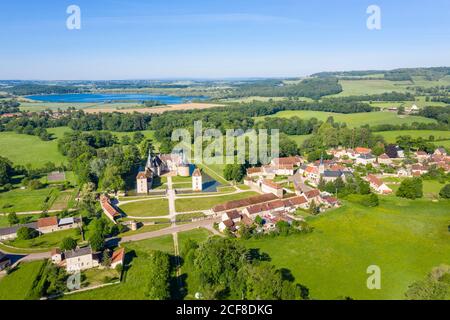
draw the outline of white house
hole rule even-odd
[[[356,159],[356,164],[361,164],[363,165],[372,164],[376,162],[376,159],[372,154],[368,153],[369,154],[362,154],[358,157]]]
[[[64,256],[66,265],[66,269],[68,273],[94,268],[99,266],[99,259],[95,258],[91,248],[89,247],[82,248],[78,248],[73,250],[65,251]]]

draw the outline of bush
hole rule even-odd
[[[450,184],[445,185],[442,189],[441,189],[439,194],[440,196],[441,197],[445,199],[450,199]]]
[[[77,246],[77,241],[74,239],[70,237],[65,237],[61,242],[60,249],[63,250],[72,250],[76,248]]]
[[[20,240],[27,240],[32,239],[38,236],[38,232],[34,229],[26,227],[22,227],[18,229],[17,234],[17,238]]]
[[[353,194],[347,196],[347,200],[368,207],[375,207],[379,205],[379,199],[377,195],[372,193],[367,195]]]
[[[408,178],[403,180],[399,188],[396,193],[397,196],[400,197],[414,200],[415,199],[424,197],[423,196],[423,188],[422,179],[418,178]]]

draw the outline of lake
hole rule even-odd
[[[42,102],[77,103],[98,103],[121,102],[130,101],[137,102],[153,100],[168,104],[178,104],[193,100],[204,100],[208,97],[200,96],[192,96],[186,97],[163,95],[139,94],[92,94],[61,94],[39,95],[34,95],[26,96],[26,98],[33,100]]]

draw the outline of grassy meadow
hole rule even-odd
[[[39,211],[44,209],[44,204],[48,204],[49,208],[53,203],[53,201],[57,198],[60,193],[60,191],[55,188],[46,188],[42,189],[32,190],[27,189],[23,190],[19,189],[14,189],[10,191],[0,193],[0,213],[20,212],[35,211]]]
[[[16,165],[25,165],[30,164],[32,167],[37,168],[41,167],[49,161],[59,165],[66,162],[65,157],[61,154],[59,152],[57,148],[57,140],[47,141],[42,141],[39,137],[25,134],[19,134],[12,132],[0,132],[0,145],[1,155],[9,159]]]
[[[420,137],[424,139],[429,139],[430,136],[433,136],[435,140],[450,140],[450,131],[425,130],[401,130],[397,131],[391,131],[377,132],[376,134],[382,135],[387,142],[392,142],[392,143],[396,142],[396,138],[399,136],[410,136],[415,139]],[[440,141],[435,141],[434,144],[440,144]]]
[[[319,120],[326,121],[328,117],[333,117],[336,122],[345,122],[350,127],[359,127],[367,124],[373,126],[383,124],[395,124],[393,125],[411,124],[415,122],[422,123],[432,123],[437,122],[433,119],[417,116],[400,116],[395,113],[389,112],[378,112],[362,113],[346,114],[326,112],[300,110],[302,111],[282,111],[270,116],[270,117],[289,118],[296,116],[303,119],[316,118]],[[256,121],[266,118],[264,117],[257,117]]]
[[[334,299],[345,296],[349,296],[355,299],[403,299],[405,291],[412,282],[423,279],[432,268],[444,263],[450,264],[450,235],[448,225],[450,220],[449,201],[435,203],[425,200],[405,200],[392,197],[382,198],[380,206],[375,208],[368,208],[353,203],[309,220],[314,229],[313,233],[273,238],[247,240],[242,243],[249,248],[257,248],[270,255],[273,264],[280,268],[290,269],[296,281],[308,286],[312,297],[318,299]],[[377,265],[381,268],[382,290],[368,290],[366,286],[367,275],[366,270],[369,265]]]
[[[17,239],[10,241],[5,242],[6,245],[12,246],[17,248],[30,249],[51,249],[60,246],[61,240],[66,237],[70,237],[78,241],[81,240],[81,236],[77,229],[70,229],[44,234],[33,239],[25,240],[21,240]]]
[[[0,300],[25,300],[31,298],[31,291],[32,291],[34,282],[40,273],[46,261],[42,260],[38,261],[24,263],[20,263],[14,271],[8,275],[0,279]]]

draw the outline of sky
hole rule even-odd
[[[31,1],[2,1],[0,11],[0,79],[57,80],[161,79],[204,79],[266,77],[299,77],[322,71],[384,69],[407,67],[450,66],[450,0],[339,0],[97,0],[47,0]],[[366,23],[369,16],[366,11],[369,5],[376,5],[381,9],[381,30],[368,30]],[[77,5],[81,11],[81,30],[67,29],[66,22],[70,15],[66,11],[70,5]]]

